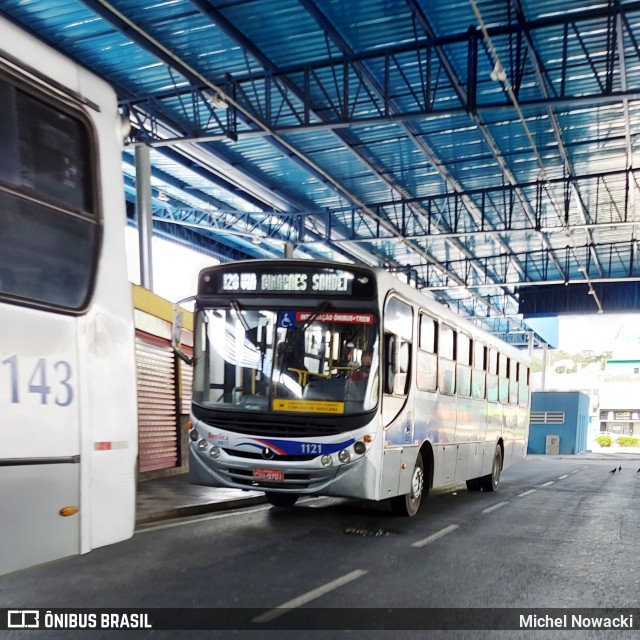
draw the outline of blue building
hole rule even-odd
[[[557,392],[532,392],[531,397],[531,410],[529,440],[527,452],[533,454],[557,453],[562,454],[574,454],[586,451],[590,400],[588,395],[579,391]]]

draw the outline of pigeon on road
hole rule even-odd
[[[618,470],[615,468],[613,469],[608,473],[614,474],[612,473],[614,473]]]

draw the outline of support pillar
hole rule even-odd
[[[152,242],[152,207],[150,149],[145,145],[136,145],[135,150],[136,185],[136,210],[139,246],[140,270],[140,283],[145,288],[153,292]]]

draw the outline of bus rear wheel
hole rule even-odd
[[[294,506],[297,501],[299,497],[297,494],[267,492],[266,492],[265,491],[265,495],[269,503],[274,506],[280,508],[290,508]]]
[[[404,517],[412,517],[418,512],[423,496],[428,490],[425,481],[424,467],[421,454],[419,453],[416,460],[412,475],[410,492],[407,494],[391,498],[391,504],[392,512],[396,515]]]
[[[480,479],[480,483],[483,490],[492,492],[497,490],[500,482],[500,475],[502,467],[502,449],[498,444],[495,451],[492,466],[492,472]]]

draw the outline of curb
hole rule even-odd
[[[266,496],[253,496],[255,497],[240,498],[223,501],[181,506],[162,510],[147,514],[136,519],[135,524],[136,529],[141,526],[167,520],[171,520],[220,511],[227,511],[245,507],[258,505],[267,503]]]

